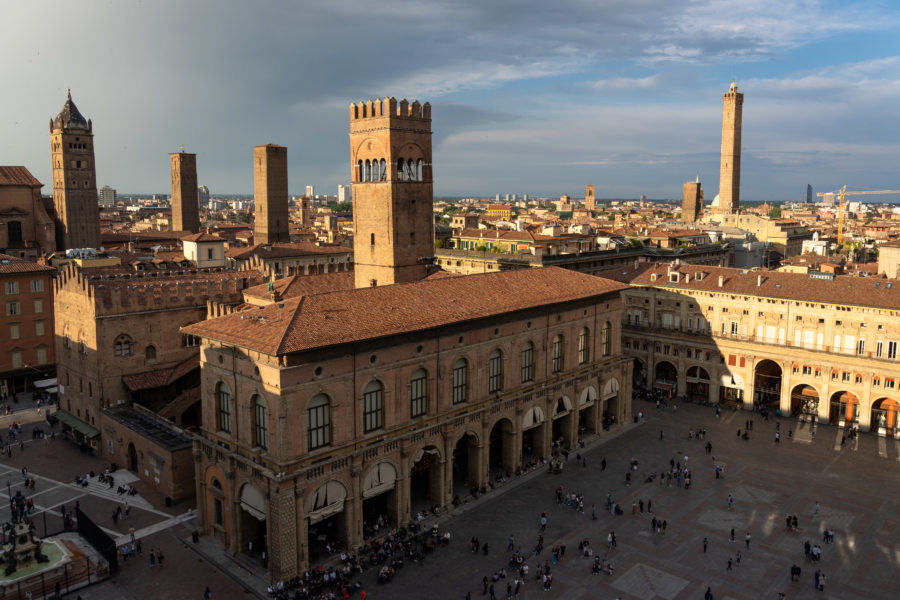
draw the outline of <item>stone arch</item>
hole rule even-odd
[[[678,371],[675,365],[671,362],[667,360],[662,360],[657,362],[654,368],[654,382],[653,387],[669,397],[673,396],[677,392],[678,386]]]
[[[798,384],[792,389],[790,399],[790,415],[804,415],[817,416],[820,397],[818,390],[813,386],[809,384]]]
[[[848,422],[854,423],[858,422],[860,402],[859,397],[854,393],[847,391],[837,391],[831,395],[829,405],[829,424],[843,426]]]
[[[205,519],[204,528],[206,533],[212,536],[225,545],[230,544],[231,534],[231,522],[228,510],[231,503],[231,492],[226,475],[217,465],[210,465],[205,471],[203,476],[205,495],[204,499]]]
[[[779,363],[769,359],[762,359],[755,364],[754,369],[754,404],[758,407],[772,407],[777,408],[780,404],[783,369]]]
[[[870,430],[874,431],[880,435],[886,435],[897,436],[900,431],[900,424],[898,424],[898,412],[900,412],[900,403],[896,399],[888,398],[880,398],[872,404],[870,423]]]
[[[692,400],[705,402],[710,400],[710,376],[708,372],[704,367],[697,365],[690,366],[686,373],[686,395]]]
[[[427,515],[433,506],[441,506],[443,502],[443,488],[445,463],[442,449],[432,444],[426,444],[413,451],[410,461],[410,493],[409,498],[411,515],[420,512]]]
[[[591,384],[583,389],[579,399],[579,407],[584,407],[592,405],[598,398],[598,394],[596,390]],[[616,386],[618,386],[618,382],[616,380]]]
[[[334,479],[321,483],[315,490],[308,495],[305,501],[305,507],[306,515],[311,524],[317,523],[343,511],[348,488],[342,481]]]
[[[499,474],[511,473],[515,468],[515,456],[514,447],[515,433],[513,420],[508,417],[499,416],[491,425],[489,429],[488,460],[489,468]]]

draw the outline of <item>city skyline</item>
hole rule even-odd
[[[819,192],[841,187],[895,188],[900,126],[891,116],[900,97],[900,44],[892,38],[900,13],[888,5],[830,2],[656,2],[571,2],[553,4],[434,2],[390,2],[365,12],[352,2],[213,3],[81,3],[78,18],[112,35],[84,37],[59,15],[61,2],[7,6],[8,22],[22,25],[0,36],[0,49],[9,57],[14,91],[5,95],[0,132],[0,164],[24,165],[52,192],[46,122],[60,111],[68,87],[81,112],[94,121],[97,183],[123,190],[168,190],[168,155],[180,148],[197,155],[198,179],[215,193],[252,194],[252,148],[270,142],[289,147],[289,190],[297,192],[309,184],[330,195],[350,179],[346,119],[349,103],[388,95],[431,102],[434,111],[435,196],[489,196],[499,193],[582,197],[586,183],[597,185],[597,198],[679,198],[682,184],[700,175],[708,204],[717,193],[722,96],[734,78],[745,95],[741,198],[749,201],[801,199],[809,182]],[[126,37],[138,22],[143,36]]]

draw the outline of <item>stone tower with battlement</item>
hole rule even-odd
[[[685,182],[683,186],[683,195],[681,221],[688,222],[696,222],[702,214],[703,208],[703,193],[698,176],[695,182]]]
[[[287,147],[271,144],[254,147],[254,185],[255,207],[254,244],[270,244],[278,242],[290,242],[289,229],[289,209]]]
[[[743,94],[737,91],[737,86],[733,81],[730,88],[723,96],[723,111],[719,192],[719,198],[717,210],[722,213],[737,213],[739,208],[740,184],[740,165],[742,114]]]
[[[419,280],[426,276],[434,254],[431,105],[390,98],[364,102],[350,105],[350,145],[353,194],[354,244],[354,266],[356,287],[378,286]]]
[[[170,222],[170,231],[189,231],[193,233],[199,233],[200,226],[199,217],[199,193],[196,160],[196,154],[182,152],[170,154],[171,172],[171,204],[172,216]]]
[[[73,101],[69,92],[63,108],[56,118],[50,121],[51,152],[53,185],[53,198],[56,216],[56,245],[58,250],[77,248],[100,248],[99,214],[92,126],[92,122],[81,115]]]
[[[586,185],[585,204],[585,209],[592,211],[596,209],[595,189],[595,185]]]

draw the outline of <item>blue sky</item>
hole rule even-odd
[[[6,82],[0,100],[0,165],[25,165],[51,191],[48,121],[60,110],[69,87],[80,110],[94,121],[98,184],[124,191],[169,192],[168,152],[197,152],[199,180],[215,193],[252,193],[251,147],[268,142],[289,146],[290,191],[301,192],[307,184],[332,195],[349,178],[348,103],[388,95],[432,102],[435,195],[491,195],[501,193],[582,197],[585,184],[596,184],[598,197],[680,197],[682,183],[700,175],[708,200],[717,194],[722,94],[734,78],[744,94],[742,200],[798,200],[809,182],[820,192],[840,187],[900,189],[900,7],[897,3],[800,0],[482,0],[348,1],[251,0],[49,1],[4,3],[0,13],[0,43]]]

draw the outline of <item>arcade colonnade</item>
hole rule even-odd
[[[308,567],[326,543],[354,548],[365,542],[379,516],[385,516],[391,526],[404,525],[415,518],[417,512],[442,511],[473,498],[473,492],[550,457],[556,444],[575,449],[581,434],[604,436],[604,426],[615,428],[631,420],[631,360],[623,360],[511,399],[501,399],[480,410],[370,446],[361,451],[331,459],[287,476],[273,473],[204,440],[195,440],[194,455],[198,470],[198,520],[206,534],[214,536],[234,553],[247,551],[250,543],[268,546],[269,570],[275,578],[291,577]]]

